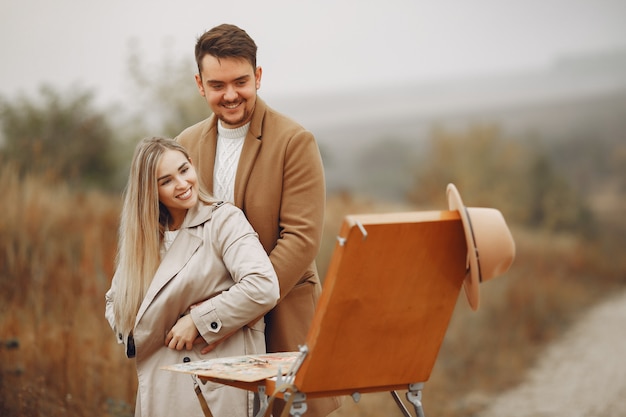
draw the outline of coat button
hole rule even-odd
[[[119,340],[123,340],[123,336],[122,333],[118,333],[118,336]]]
[[[213,328],[214,330],[218,328],[218,323],[216,322],[212,322],[210,326],[211,326],[212,330]]]

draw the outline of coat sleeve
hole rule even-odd
[[[225,204],[214,211],[210,227],[206,229],[212,242],[233,280],[233,284],[229,289],[202,303],[191,310],[191,315],[200,334],[209,344],[241,328],[248,323],[264,314],[276,305],[279,295],[278,279],[271,263],[257,236],[241,210],[229,204]]]
[[[280,205],[279,224],[280,234],[275,247],[269,254],[280,281],[281,298],[285,296],[301,281],[308,278],[305,274],[307,270],[314,263],[320,248],[324,222],[325,202],[325,180],[323,166],[318,146],[311,132],[302,130],[291,138],[286,149],[284,164],[282,199]]]
[[[111,285],[110,289],[106,292],[105,297],[105,317],[113,331],[116,333],[116,340],[118,344],[123,344],[123,335],[116,330],[115,320],[113,308],[113,301],[115,289],[115,284],[116,280],[114,275]]]

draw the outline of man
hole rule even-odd
[[[195,50],[198,73],[195,77],[198,89],[213,113],[210,117],[184,130],[176,139],[188,149],[203,186],[217,198],[232,202],[243,210],[259,237],[272,262],[279,279],[281,297],[278,305],[266,315],[266,338],[268,352],[297,351],[299,345],[304,344],[321,289],[315,261],[320,245],[324,220],[325,200],[325,183],[323,167],[318,146],[312,134],[294,121],[270,108],[256,95],[261,83],[262,69],[256,62],[257,45],[245,31],[233,25],[223,24],[206,32],[198,39]],[[307,401],[307,416],[325,416],[340,405],[336,397]],[[274,411],[275,416],[281,415],[282,401]]]

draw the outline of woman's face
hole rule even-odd
[[[197,177],[196,172],[191,163],[182,152],[175,150],[166,150],[161,157],[157,167],[157,181],[159,200],[168,210],[174,221],[175,225],[180,226],[185,216],[188,209],[194,207],[198,200]]]

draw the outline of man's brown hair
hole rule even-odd
[[[195,56],[200,76],[202,75],[201,63],[204,56],[209,55],[216,57],[219,61],[220,58],[242,58],[249,62],[256,71],[256,59],[257,47],[254,41],[243,29],[231,24],[222,24],[213,28],[206,32],[198,38],[195,48]]]

